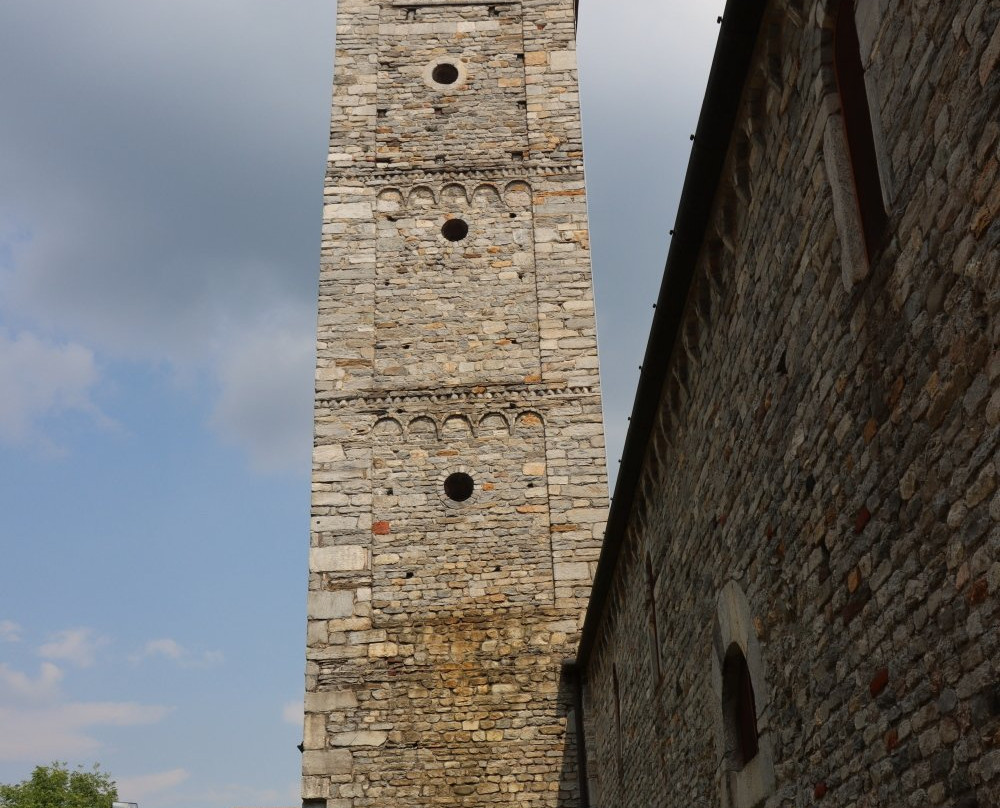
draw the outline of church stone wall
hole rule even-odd
[[[764,20],[708,232],[698,262],[610,592],[584,675],[591,806],[938,806],[989,808],[1000,804],[1000,499],[996,484],[1000,446],[1000,185],[998,181],[1000,5],[984,0],[941,3],[897,0],[859,1],[860,33],[890,211],[890,241],[863,278],[842,273],[844,241],[835,212],[824,141],[829,116],[838,112],[828,76],[830,2],[771,2]],[[740,643],[754,681],[761,753],[767,763],[742,782],[731,765],[719,689],[719,646]]]
[[[561,666],[575,652],[607,512],[606,477],[576,76],[573,0],[471,2],[339,0],[329,169],[326,182],[320,283],[302,797],[307,808],[559,807],[577,804],[577,755],[568,715],[572,704]],[[444,485],[456,473],[472,477],[472,495],[457,502]],[[452,76],[434,74],[442,63],[455,67]],[[469,230],[448,231],[461,220]]]

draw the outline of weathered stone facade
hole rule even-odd
[[[732,0],[728,7],[674,239],[579,659],[584,684],[590,806],[938,806],[989,808],[1000,805],[1000,382],[1000,122],[1000,5],[993,0],[858,0],[856,20],[888,225],[884,242],[868,263],[858,226],[832,56],[833,0]],[[730,683],[744,674],[726,660],[735,646],[753,689],[759,747],[745,760],[734,754],[741,728]],[[749,43],[747,63],[734,67],[732,54]]]
[[[575,651],[607,513],[607,494],[577,89],[573,0],[478,2],[340,0],[329,168],[326,183],[320,298],[303,778],[304,804],[329,808],[425,808],[429,806],[562,806],[576,803],[576,750],[566,732],[569,698],[561,666]]]

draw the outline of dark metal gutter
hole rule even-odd
[[[627,523],[635,500],[637,487],[672,355],[677,342],[693,274],[707,228],[761,24],[767,0],[728,0],[722,23],[681,196],[678,212],[641,372],[599,562],[577,654],[578,673],[584,678],[620,555]]]

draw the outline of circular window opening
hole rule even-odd
[[[450,499],[456,502],[463,502],[468,500],[474,492],[475,485],[473,479],[467,474],[463,472],[457,472],[448,476],[444,483],[444,490],[446,495]]]
[[[454,242],[461,241],[467,237],[469,230],[469,226],[463,219],[449,219],[441,228],[442,235],[449,241]]]
[[[445,85],[451,85],[458,81],[460,75],[457,66],[451,63],[442,63],[434,66],[431,76],[433,81],[438,84]]]

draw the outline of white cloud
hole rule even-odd
[[[12,620],[0,620],[0,641],[5,642],[19,642],[21,639],[21,626]]]
[[[52,662],[42,662],[37,676],[31,676],[0,663],[0,756],[0,762],[36,762],[43,760],[79,758],[102,749],[102,742],[91,734],[92,729],[102,726],[136,726],[157,723],[170,711],[165,707],[126,702],[68,702],[62,700],[60,685],[64,677],[63,671]]]
[[[282,717],[284,722],[294,726],[302,727],[304,719],[304,709],[302,701],[294,701],[285,703],[282,709]]]
[[[184,768],[177,768],[162,772],[117,779],[116,783],[119,795],[122,800],[143,803],[152,795],[175,787],[189,779],[189,774]]]
[[[190,651],[175,640],[168,638],[160,638],[146,642],[141,650],[130,657],[134,664],[150,658],[160,658],[168,660],[183,668],[203,668],[212,667],[222,663],[224,659],[223,654],[218,651],[208,651],[197,654]]]
[[[51,659],[66,660],[80,667],[89,667],[94,664],[97,650],[108,644],[108,640],[95,634],[93,630],[88,628],[78,628],[60,631],[53,635],[51,640],[40,647],[38,653],[44,658]]]
[[[57,344],[44,342],[32,333],[24,332],[13,336],[0,332],[0,387],[3,391],[0,401],[0,442],[23,443],[37,438],[37,425],[42,419],[75,411],[84,413],[101,424],[108,422],[91,400],[91,390],[99,379],[93,352],[76,343]]]
[[[4,663],[0,663],[0,703],[48,702],[56,698],[59,692],[59,685],[63,678],[63,673],[59,667],[52,663],[46,662],[40,666],[39,676],[35,678],[14,669]]]
[[[159,656],[176,661],[182,658],[186,653],[182,646],[174,640],[168,638],[164,638],[147,642],[144,648],[142,656]]]
[[[0,706],[0,724],[4,729],[0,736],[0,762],[35,762],[42,760],[77,758],[90,755],[102,748],[102,743],[89,733],[93,728],[103,726],[136,726],[153,724],[163,719],[169,712],[169,708],[132,703],[97,702],[77,702],[56,704],[40,708]]]

